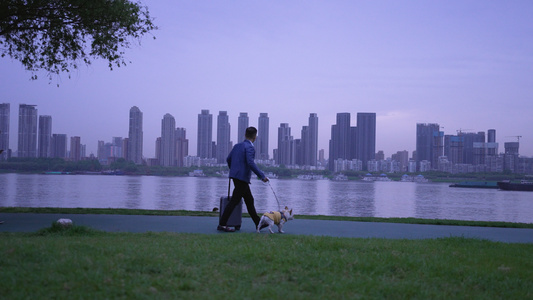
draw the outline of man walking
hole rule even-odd
[[[257,166],[254,161],[255,157],[255,151],[253,143],[256,139],[258,130],[254,127],[247,127],[245,134],[245,140],[235,145],[231,151],[227,158],[227,164],[230,169],[229,176],[233,181],[235,187],[231,199],[224,210],[219,222],[217,229],[222,231],[231,232],[236,230],[226,226],[228,220],[235,207],[243,197],[247,208],[248,212],[256,226],[259,224],[260,218],[257,214],[254,204],[254,199],[249,186],[252,171],[264,182],[270,181]]]

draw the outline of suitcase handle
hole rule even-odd
[[[231,177],[229,178],[228,187],[228,199],[230,199],[230,191],[231,181]]]

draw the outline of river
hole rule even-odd
[[[384,182],[335,181],[327,180],[272,179],[270,185],[254,179],[251,188],[255,198],[256,208],[259,213],[278,209],[276,195],[282,207],[287,206],[293,209],[295,214],[370,217],[410,217],[430,219],[447,219],[533,223],[533,192],[523,192],[503,191],[496,189],[478,189],[452,188],[444,183]],[[26,207],[111,208],[210,211],[219,205],[219,198],[227,194],[228,178],[91,175],[64,175],[18,174],[0,174],[0,207]]]

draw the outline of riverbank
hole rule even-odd
[[[217,217],[219,212],[178,210],[155,210],[133,209],[90,208],[68,208],[46,207],[0,207],[0,213],[33,213],[56,214],[97,214],[120,215],[142,215],[165,216],[196,216]],[[482,221],[468,221],[460,220],[438,219],[400,218],[357,217],[330,216],[318,215],[297,215],[297,219],[322,220],[365,222],[397,223],[410,224],[442,225],[459,226],[495,227],[506,228],[533,228],[533,223],[492,222]],[[243,217],[249,217],[248,213],[243,213]]]

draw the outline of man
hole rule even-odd
[[[249,186],[252,171],[264,182],[270,181],[257,166],[254,161],[255,157],[255,151],[253,143],[256,139],[257,135],[257,129],[253,127],[247,127],[245,134],[245,140],[235,145],[231,151],[227,158],[227,164],[230,169],[229,176],[233,181],[235,187],[231,199],[224,210],[219,222],[217,229],[222,231],[231,232],[236,230],[226,226],[228,220],[235,207],[243,197],[247,208],[248,212],[256,226],[259,224],[260,218],[257,214],[254,204],[254,199]]]

